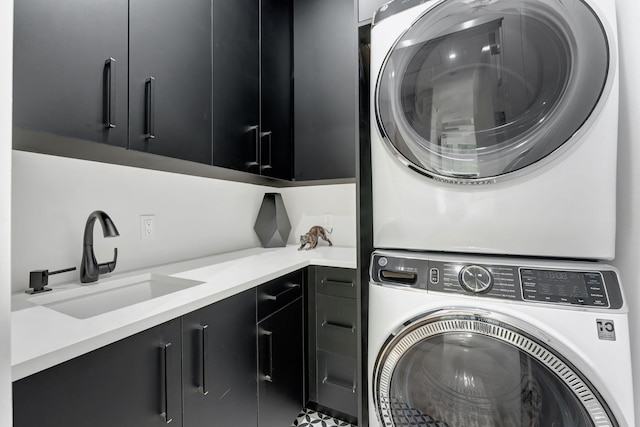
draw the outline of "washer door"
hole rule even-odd
[[[506,426],[511,427],[528,426],[614,426],[618,425],[606,403],[582,373],[555,351],[522,330],[493,316],[475,314],[470,310],[462,310],[436,312],[408,324],[397,334],[388,340],[378,357],[374,370],[373,387],[375,405],[381,424],[386,427],[423,426],[475,427]]]
[[[377,81],[375,107],[377,124],[384,140],[401,161],[414,170],[430,177],[454,183],[493,182],[499,177],[521,170],[535,164],[571,141],[573,136],[584,127],[604,96],[612,55],[604,27],[595,12],[582,0],[444,0],[437,3],[416,20],[396,42],[385,59]]]

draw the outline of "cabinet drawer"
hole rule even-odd
[[[356,298],[357,294],[356,289],[356,270],[351,269],[328,267],[316,267],[315,280],[318,294],[331,295],[341,297]]]
[[[356,300],[351,298],[347,298],[323,295],[317,295],[317,317],[316,321],[317,339],[317,349],[326,351],[355,357],[357,353],[357,339],[356,331],[357,319]]]
[[[257,294],[257,302],[258,322],[273,313],[300,297],[302,295],[303,271],[299,270],[279,278],[266,283],[258,287]]]
[[[357,365],[355,357],[348,357],[321,351],[318,351],[317,387],[318,393],[318,403],[323,406],[329,407],[350,415],[357,416],[357,398],[356,377]]]

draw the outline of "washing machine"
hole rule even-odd
[[[600,263],[577,261],[567,262],[471,255],[450,255],[376,250],[372,255],[369,306],[368,374],[369,388],[369,427],[437,426],[441,427],[538,426],[550,427],[617,426],[635,426],[627,308],[615,268]]]
[[[378,248],[608,260],[614,258],[618,103],[618,57],[614,0],[394,0],[380,8],[374,16],[371,34],[371,143],[374,246]]]

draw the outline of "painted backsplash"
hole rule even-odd
[[[338,246],[355,246],[356,238],[355,201],[355,184],[277,188],[128,167],[17,151],[13,151],[12,204],[12,291],[17,292],[28,288],[28,271],[39,269],[55,270],[79,265],[85,221],[91,212],[98,209],[108,212],[121,236],[111,239],[104,239],[98,222],[94,228],[94,247],[98,263],[113,259],[113,248],[118,247],[117,272],[121,272],[236,250],[261,246],[253,227],[264,192],[281,192],[293,228],[288,242],[294,245],[311,226],[324,224],[324,214],[331,214],[333,225],[332,242]],[[140,234],[140,215],[155,215],[155,237],[143,241]],[[77,279],[78,271],[50,276],[49,283],[54,284]]]

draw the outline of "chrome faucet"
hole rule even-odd
[[[117,248],[114,248],[114,261],[98,264],[93,248],[93,230],[96,219],[98,219],[102,227],[104,237],[114,237],[119,236],[119,233],[110,217],[105,212],[97,210],[91,213],[86,222],[84,233],[82,258],[80,268],[80,280],[83,284],[97,281],[100,274],[109,273],[115,270],[117,258]]]

